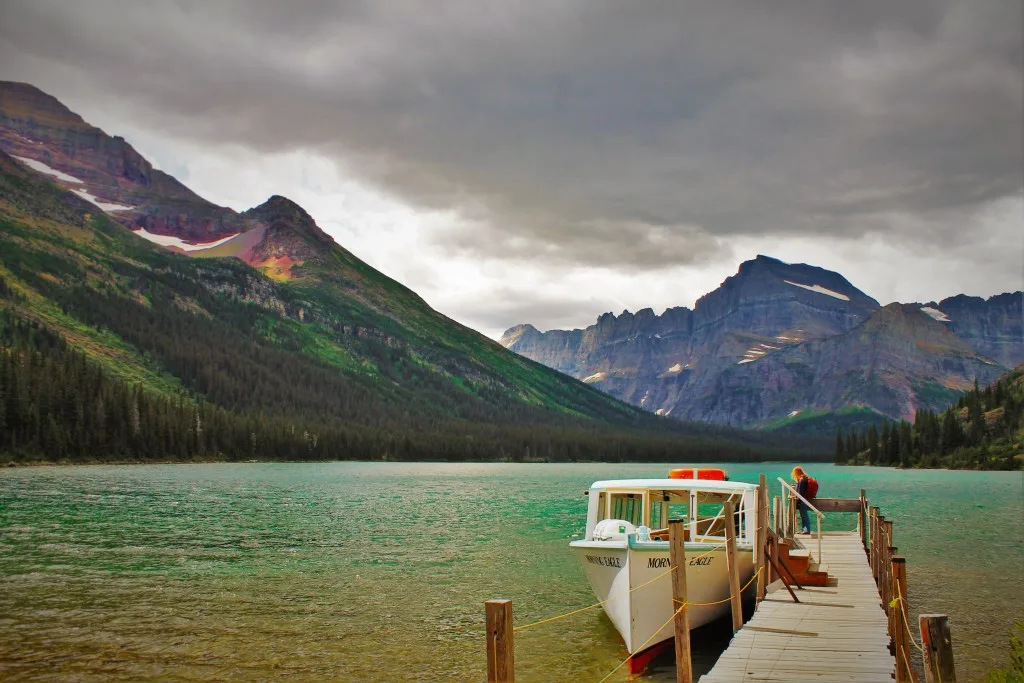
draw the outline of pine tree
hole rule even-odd
[[[898,455],[899,459],[900,467],[906,468],[910,465],[912,458],[912,428],[910,424],[902,419],[899,429],[899,451]]]
[[[890,465],[889,452],[890,430],[889,421],[884,419],[881,437],[880,447],[878,450],[878,455],[877,462],[881,465]]]

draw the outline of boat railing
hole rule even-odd
[[[783,494],[784,498],[786,489],[796,498],[802,501],[807,505],[808,509],[814,512],[816,516],[817,526],[816,537],[817,535],[817,563],[822,564],[822,522],[824,518],[824,514],[785,480],[779,476],[778,480],[783,488]],[[789,514],[785,514],[787,529],[787,533],[792,534],[792,529],[788,529],[789,519]]]

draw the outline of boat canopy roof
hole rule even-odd
[[[723,481],[700,479],[665,479],[638,479],[604,480],[595,482],[590,486],[591,491],[627,489],[682,490],[737,491],[755,490],[758,485],[750,483],[733,481]]]

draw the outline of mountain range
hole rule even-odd
[[[297,204],[279,195],[244,213],[210,203],[142,157],[128,142],[90,125],[55,98],[28,84],[3,82],[0,86],[0,415],[5,428],[0,448],[22,458],[189,457],[224,458],[568,459],[669,460],[827,455],[818,443],[660,418],[516,353],[431,309],[416,293],[374,269],[337,243]]]
[[[500,341],[507,348],[577,378],[616,397],[658,414],[716,424],[830,434],[838,427],[862,426],[886,417],[912,420],[917,409],[941,410],[976,382],[987,384],[1024,361],[1021,291],[984,299],[960,295],[937,302],[881,305],[837,273],[804,264],[790,264],[763,255],[740,265],[737,273],[697,301],[694,308],[670,308],[657,316],[652,309],[603,315],[587,329],[540,331],[527,323],[507,329]]]

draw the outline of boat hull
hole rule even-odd
[[[627,541],[576,541],[570,546],[577,555],[598,600],[605,603],[602,607],[621,635],[630,654],[634,654],[673,637],[675,633],[673,621],[671,567],[667,542],[639,543],[632,537]],[[725,548],[699,543],[686,543],[687,562],[686,573],[689,627],[695,629],[729,613],[729,582]],[[741,586],[745,585],[754,572],[752,548],[740,546],[736,554]]]

